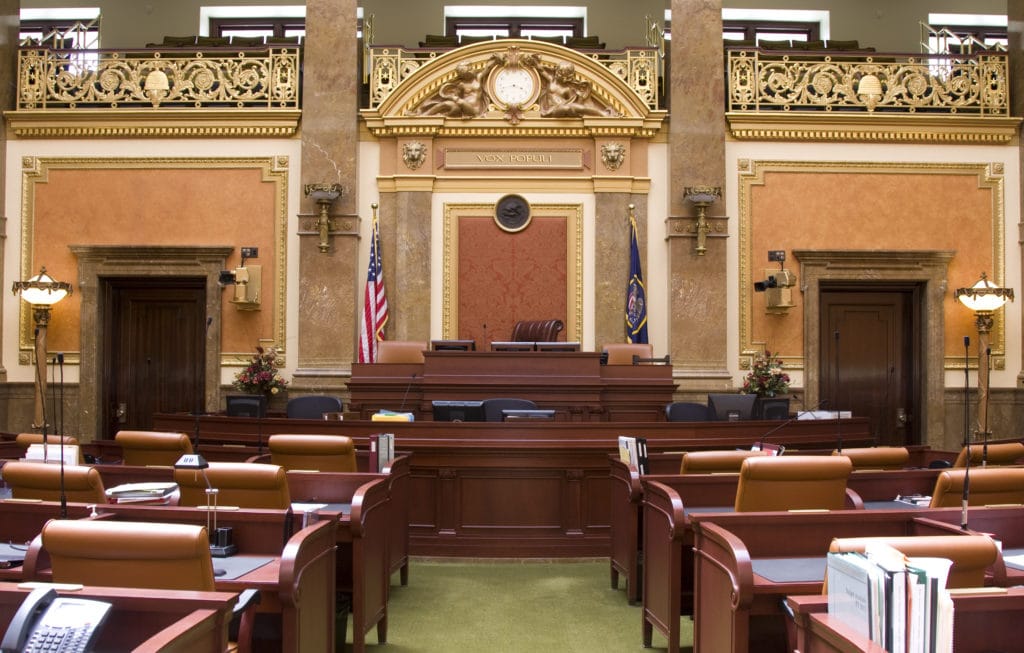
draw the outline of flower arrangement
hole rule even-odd
[[[745,378],[742,388],[742,392],[748,394],[754,394],[760,397],[774,397],[788,391],[790,382],[790,376],[783,371],[783,363],[777,354],[767,350],[753,359],[751,369]]]
[[[277,394],[286,389],[288,382],[282,377],[278,368],[277,352],[275,348],[264,348],[257,345],[256,352],[246,367],[237,373],[233,384],[235,388],[247,393],[270,395]]]

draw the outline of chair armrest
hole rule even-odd
[[[238,620],[237,645],[237,653],[251,653],[256,617],[256,609],[262,599],[259,589],[249,588],[239,593],[237,602],[232,611],[232,618]]]
[[[864,504],[862,499],[856,491],[850,488],[846,488],[846,493],[845,508],[851,509],[864,510]]]

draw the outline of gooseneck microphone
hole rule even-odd
[[[760,437],[756,446],[758,450],[763,450],[766,439],[778,431],[784,428],[795,421],[800,420],[800,414],[808,412],[808,409],[796,412],[798,413],[779,424],[769,430]],[[828,399],[823,399],[813,406],[809,411],[812,412],[828,404]]]
[[[986,391],[984,399],[985,403],[984,422],[981,426],[982,430],[983,442],[982,459],[981,466],[986,468],[987,464],[988,440],[989,435],[988,420],[989,395],[990,389],[990,363],[991,349],[986,346],[985,355],[985,359],[986,363],[984,372],[985,376],[985,385]]]
[[[194,428],[193,449],[195,453],[199,454],[200,434],[200,416],[203,410],[205,391],[196,393],[194,416]],[[208,316],[206,320],[204,338],[204,346],[203,351],[205,352],[205,345],[209,335],[209,330],[213,320],[213,316]],[[205,390],[205,383],[197,384]],[[204,355],[204,369],[205,367],[205,354]]]
[[[413,372],[404,392],[400,407],[398,412],[405,412],[405,407],[408,395],[412,386],[416,380],[417,374]]]
[[[843,443],[841,428],[841,412],[840,408],[842,404],[840,396],[840,364],[839,343],[840,333],[838,329],[834,330],[835,349],[834,353],[835,369],[835,385],[836,387],[835,396],[837,404],[835,412],[836,416],[837,442],[837,451],[841,456]]]
[[[969,370],[968,366],[970,337],[965,335],[963,339],[965,352],[964,365],[965,378],[964,383],[964,442],[966,457],[961,506],[962,510],[961,517],[961,527],[964,531],[968,530],[969,479],[969,474],[971,459],[970,440],[969,387]]]

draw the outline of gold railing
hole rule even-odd
[[[297,110],[300,105],[300,47],[278,47],[247,50],[241,49],[226,49],[221,52],[184,50],[168,52],[148,49],[132,50],[53,50],[36,46],[19,50],[17,109],[22,110],[93,108],[138,108],[142,106],[184,108],[222,107]]]
[[[802,113],[832,111],[898,114],[917,114],[1005,118],[1009,116],[1008,60],[1006,54],[992,53],[965,55],[898,55],[850,52],[764,51],[754,49],[728,50],[728,111],[735,113],[796,112]]]
[[[407,78],[424,65],[450,50],[421,48],[415,49],[398,46],[370,46],[369,109],[377,108]],[[578,51],[603,66],[628,85],[649,108],[657,110],[659,93],[658,54],[657,48],[627,48],[619,51]]]

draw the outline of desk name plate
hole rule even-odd
[[[445,149],[443,167],[449,169],[579,169],[585,168],[584,153],[582,149],[522,149],[510,150],[476,149]]]

